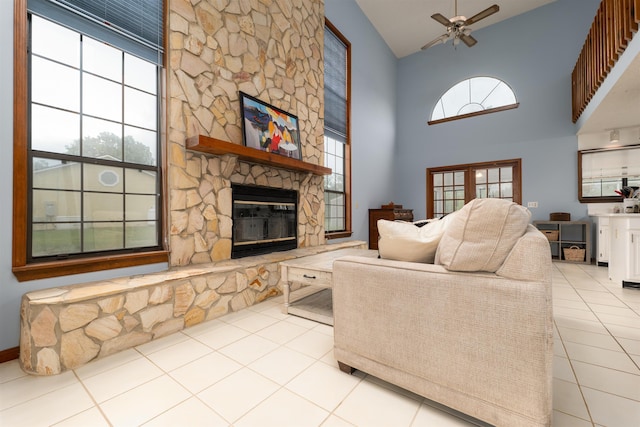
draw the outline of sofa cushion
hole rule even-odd
[[[436,258],[436,263],[442,264],[446,269],[456,271],[480,271],[495,272],[502,264],[516,242],[525,232],[529,223],[531,215],[530,211],[524,207],[516,203],[500,199],[488,198],[484,199],[475,199],[465,205],[454,217],[446,229],[438,246]]]
[[[379,235],[378,247],[381,258],[403,261],[419,262],[426,263],[433,263],[436,251],[446,225],[449,220],[431,220],[425,225],[417,226],[409,222],[397,221],[391,221],[380,219],[377,223]]]

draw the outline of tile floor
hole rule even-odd
[[[89,364],[74,371],[51,377],[26,376],[15,361],[0,364],[0,425],[4,427],[23,426],[230,426],[332,426],[436,427],[484,425],[471,419],[449,414],[431,402],[359,372],[350,376],[339,371],[332,355],[332,328],[307,320],[281,314],[278,300],[270,301]],[[556,332],[554,351],[554,426],[589,426],[640,427],[640,290],[624,289],[608,281],[606,268],[556,263],[554,267],[554,301]]]

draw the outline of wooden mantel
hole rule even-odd
[[[224,141],[203,135],[192,137],[186,139],[186,148],[190,150],[217,155],[235,155],[241,160],[289,170],[311,173],[317,175],[328,175],[332,173],[331,169],[326,167],[309,163],[299,160],[245,146]]]

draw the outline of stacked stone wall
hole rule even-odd
[[[186,137],[204,135],[242,145],[242,130],[239,95],[241,91],[297,116],[302,146],[302,160],[319,165],[323,163],[323,63],[324,3],[320,0],[170,0],[167,80],[168,84],[168,134],[170,261],[172,266],[206,263],[231,258],[231,182],[299,190],[299,208],[298,247],[304,247],[324,244],[324,191],[321,177],[240,162],[229,156],[210,156],[185,150]]]
[[[286,260],[344,248],[365,248],[365,242],[354,241],[281,252],[206,265],[188,266],[161,273],[35,291],[23,295],[21,310],[20,362],[26,372],[41,375],[52,375],[81,366],[89,362],[179,331],[184,329],[248,307],[283,293],[279,263]],[[293,284],[292,291],[300,288],[301,284]]]

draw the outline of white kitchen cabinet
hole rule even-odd
[[[598,266],[607,266],[609,261],[610,245],[609,220],[609,216],[601,216],[597,218],[597,233],[596,237],[597,245],[597,258],[596,256]]]
[[[623,287],[635,287],[640,288],[640,215],[636,214],[619,214],[609,216],[610,244],[610,252],[608,270],[610,279],[615,282],[622,284]]]

